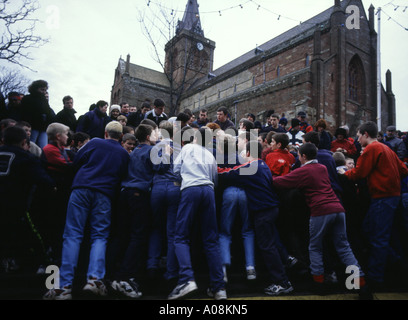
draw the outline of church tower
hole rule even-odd
[[[173,89],[181,87],[185,90],[193,84],[198,79],[209,75],[213,69],[215,42],[205,38],[200,19],[199,10],[199,6],[196,0],[188,0],[184,14],[183,19],[178,21],[176,29],[175,36],[166,44],[165,49],[166,56],[165,63],[165,72],[171,80]]]

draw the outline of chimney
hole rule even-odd
[[[130,56],[128,53],[127,58],[126,64],[126,68],[125,72],[128,74],[129,74],[130,66]]]
[[[374,11],[375,9],[373,5],[371,3],[371,7],[370,5],[368,12],[369,10],[369,26],[371,31],[374,31],[374,15],[375,17]]]
[[[388,69],[386,73],[386,92],[388,93],[392,93],[392,75],[390,70]]]

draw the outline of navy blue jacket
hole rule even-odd
[[[114,197],[120,185],[120,182],[126,177],[129,160],[129,154],[121,145],[118,141],[110,139],[104,139],[94,138],[79,150],[75,157],[73,164],[77,171],[72,184],[72,189],[82,188],[86,188],[100,192],[111,198]]]
[[[258,159],[230,168],[219,168],[218,170],[220,183],[227,184],[234,186],[243,188],[246,193],[248,201],[248,209],[252,212],[256,212],[278,207],[279,203],[278,197],[273,188],[272,177],[271,171],[264,161],[260,159]]]
[[[135,188],[141,191],[147,192],[151,191],[151,188],[154,175],[155,172],[153,163],[150,157],[150,153],[153,147],[150,145],[144,144],[140,144],[133,150],[130,156],[130,160],[127,177],[122,183],[122,188]]]

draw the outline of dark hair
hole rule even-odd
[[[148,140],[147,137],[151,135],[151,134],[154,129],[152,126],[145,124],[141,124],[136,128],[135,132],[135,136],[137,140],[141,143],[142,143]]]
[[[266,134],[265,138],[268,144],[270,144],[272,141],[272,137],[277,133],[274,131],[270,131],[266,133],[264,134]]]
[[[122,138],[122,142],[124,142],[128,140],[136,141],[136,139],[135,135],[134,135],[130,133],[125,133],[127,134],[124,134]]]
[[[317,147],[319,146],[320,142],[320,140],[318,132],[314,131],[310,131],[302,136],[305,142],[308,142],[312,143]]]
[[[347,138],[347,133],[346,129],[342,128],[337,128],[334,135],[336,138],[339,135],[343,135],[344,138]],[[377,137],[377,133],[376,132],[375,137]]]
[[[146,108],[152,109],[151,108],[151,106],[150,102],[146,101],[142,103],[141,109]]]
[[[77,132],[72,135],[72,139],[74,143],[75,148],[76,147],[78,146],[78,142],[82,142],[82,143],[87,140],[91,138],[90,137],[87,133],[81,132]]]
[[[268,118],[274,114],[275,112],[273,109],[272,110],[268,110],[266,114],[267,119]]]
[[[251,131],[249,130],[254,129],[254,123],[251,121],[245,118],[244,118],[240,120],[240,123],[243,123],[243,125],[246,129],[246,131]]]
[[[279,121],[280,117],[279,114],[275,113],[274,112],[271,116],[270,114],[270,117],[277,118]]]
[[[246,152],[250,151],[250,156],[253,158],[258,158],[260,159],[262,155],[262,147],[261,143],[257,141],[252,140],[246,143]]]
[[[185,109],[183,112],[189,116],[190,118],[194,115],[193,114],[190,109]]]
[[[316,159],[317,153],[317,147],[312,143],[305,143],[301,145],[299,149],[299,154],[301,155],[305,155],[307,160],[311,160]]]
[[[176,121],[187,122],[190,120],[191,116],[184,112],[180,112],[177,116]]]
[[[44,80],[36,80],[29,85],[28,90],[30,94],[33,94],[37,92],[38,90],[38,89],[46,87],[48,88],[48,83]]]
[[[219,107],[217,111],[218,112],[223,112],[225,116],[226,115],[228,114],[228,109],[227,108],[222,106],[223,107]]]
[[[70,96],[68,95],[64,97],[63,97],[62,101],[63,101],[64,104],[65,102],[66,101],[72,100],[74,99]]]
[[[254,123],[254,128],[256,129],[260,129],[261,131],[262,127],[262,123],[260,121],[256,120]]]
[[[20,96],[20,93],[19,93],[15,91],[11,91],[13,92],[9,92],[7,96],[9,97],[7,98],[10,98],[16,96]]]
[[[29,122],[25,121],[20,121],[16,123],[16,126],[23,127],[25,126],[29,128],[32,128],[31,124]]]
[[[377,138],[378,130],[377,124],[376,123],[372,121],[367,121],[369,122],[364,123],[358,128],[358,132],[363,135],[365,133],[367,133],[369,137],[373,138]]]
[[[101,107],[105,107],[103,106],[108,105],[108,102],[104,101],[105,100],[101,100],[96,103],[96,107],[100,108]]]
[[[158,127],[156,123],[153,120],[149,119],[143,119],[140,124],[143,124],[148,125],[153,127],[153,129],[156,129]]]
[[[123,134],[130,133],[135,130],[133,126],[130,126],[126,125],[124,126],[123,127]]]
[[[24,139],[28,140],[27,135],[24,129],[18,126],[9,126],[11,127],[6,128],[3,134],[3,143],[6,145],[19,145]]]
[[[250,113],[246,113],[245,115],[247,118],[250,117],[254,119],[254,122],[256,120],[256,116],[254,114]]]
[[[281,149],[284,149],[288,146],[289,142],[289,136],[285,133],[277,133],[273,135],[273,141],[274,139],[276,143],[281,143]]]
[[[161,99],[157,98],[159,99],[155,99],[154,104],[155,107],[163,107],[165,106],[165,102]]]

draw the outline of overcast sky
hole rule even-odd
[[[114,78],[114,72],[120,57],[125,58],[130,53],[132,63],[160,71],[161,67],[154,59],[152,46],[142,32],[141,25],[138,20],[139,12],[145,12],[147,18],[153,14],[160,2],[181,20],[187,0],[152,0],[148,6],[148,0],[63,0],[39,0],[41,7],[37,12],[39,17],[43,22],[37,26],[37,33],[49,38],[49,43],[31,53],[33,60],[27,63],[36,73],[24,69],[24,74],[31,80],[43,79],[49,82],[50,106],[57,112],[62,110],[62,96],[71,95],[74,99],[74,107],[78,112],[78,116],[86,112],[91,104],[101,100],[109,101]],[[325,10],[334,4],[334,0],[317,0],[313,1],[295,0],[280,1],[272,0],[199,0],[201,22],[206,37],[216,42],[214,69],[219,67],[275,37],[291,28]],[[381,6],[381,63],[383,84],[385,87],[385,73],[389,68],[392,72],[393,90],[396,96],[397,114],[397,129],[408,131],[408,105],[407,74],[408,32],[403,28],[408,28],[408,10],[404,12],[408,4],[407,0],[364,0],[363,3],[368,17],[368,8],[372,3],[376,9]],[[165,48],[159,48],[163,54]],[[375,26],[377,30],[377,20]]]

